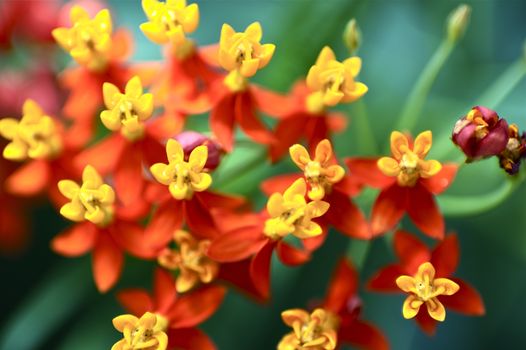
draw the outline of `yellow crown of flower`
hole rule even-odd
[[[135,316],[129,314],[117,316],[113,320],[113,324],[116,329],[123,334],[124,338],[120,340],[112,346],[111,350],[137,350],[141,349],[156,350],[166,350],[168,345],[168,337],[165,332],[168,325],[168,320],[164,317],[158,314],[147,312],[140,319]]]
[[[178,200],[189,199],[192,197],[194,191],[201,192],[209,188],[212,182],[212,177],[207,173],[203,171],[205,165],[208,157],[208,147],[202,145],[195,148],[191,153],[187,161],[185,161],[184,149],[174,138],[167,141],[166,150],[168,160],[168,164],[156,163],[150,167],[151,172],[157,181],[164,185],[169,186],[169,190],[173,197]]]
[[[432,131],[427,131],[423,132],[418,135],[414,142],[413,148],[410,150],[408,137],[397,131],[393,131],[390,138],[391,146],[391,150],[393,157],[383,157],[379,159],[377,164],[380,170],[387,176],[396,176],[399,186],[414,186],[419,178],[428,178],[437,174],[442,168],[440,162],[433,160],[423,160],[431,149],[432,143]]]
[[[314,201],[307,203],[305,199],[306,189],[306,183],[304,179],[300,178],[293,183],[283,194],[279,193],[272,194],[267,203],[266,209],[271,217],[265,221],[264,234],[273,239],[278,239],[290,234],[302,239],[316,236],[322,233],[322,229],[319,225],[311,220],[321,216],[329,209],[329,203],[322,201]]]
[[[109,11],[108,9],[104,9],[97,13],[92,20],[86,10],[76,4],[72,8],[70,14],[71,28],[60,27],[53,30],[52,35],[60,46],[65,50],[81,65],[95,71],[102,70],[107,65],[108,56],[112,46],[112,41],[111,37],[112,31],[112,23]]]
[[[351,57],[341,62],[337,61],[334,52],[327,46],[322,49],[315,64],[310,69],[307,76],[307,86],[312,92],[307,99],[307,109],[313,113],[318,113],[324,110],[328,106],[334,106],[342,102],[353,102],[365,94],[368,90],[367,86],[360,82],[356,82],[355,78],[359,73],[361,69],[361,59],[358,57]]]
[[[332,185],[339,182],[345,176],[345,170],[340,165],[330,163],[333,156],[332,147],[329,140],[325,139],[320,142],[316,147],[314,159],[311,159],[307,150],[302,145],[296,144],[290,147],[289,151],[292,160],[304,173],[305,178],[310,187],[308,193],[308,197],[312,200],[320,200],[324,198],[326,191],[331,189]]]
[[[71,180],[59,180],[58,187],[61,193],[71,201],[61,207],[60,212],[63,216],[70,220],[77,222],[87,220],[99,226],[104,226],[110,223],[113,218],[114,209],[113,206],[115,199],[115,194],[112,187],[104,183],[98,172],[91,166],[89,165],[84,168],[82,176],[82,183],[80,186],[75,182]]]
[[[140,28],[148,39],[155,43],[160,44],[172,43],[176,45],[184,44],[187,40],[185,34],[194,32],[199,24],[199,9],[197,4],[191,4],[187,6],[186,0],[168,0],[164,3],[156,0],[142,0],[142,7],[149,21],[140,25]]]
[[[143,88],[139,77],[136,76],[129,80],[126,85],[124,95],[115,85],[106,82],[103,86],[103,94],[104,100],[107,110],[102,111],[100,115],[103,124],[109,129],[113,131],[120,130],[123,136],[130,140],[134,140],[141,137],[144,131],[144,127],[143,122],[150,118],[153,110],[153,96],[149,93],[143,94]]]
[[[318,308],[310,314],[304,310],[300,309],[292,309],[282,312],[282,318],[285,324],[293,328],[294,331],[284,336],[278,345],[277,350],[331,350],[336,349],[337,343],[337,336],[338,320],[335,316],[323,309]]]
[[[42,109],[35,101],[28,99],[23,106],[23,115],[21,119],[7,118],[0,120],[0,135],[10,141],[3,151],[3,157],[10,160],[21,161],[28,158],[35,159],[49,159],[54,157],[62,150],[62,140],[55,121],[49,116],[45,115]]]

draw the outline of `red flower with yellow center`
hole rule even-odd
[[[156,350],[166,350],[168,343],[168,337],[166,333],[166,318],[149,312],[147,312],[139,318],[133,315],[121,315],[113,319],[113,325],[118,331],[122,332],[124,338],[113,345],[111,350],[137,350],[141,349]]]
[[[394,131],[391,135],[391,151],[393,156],[375,159],[352,158],[347,160],[347,164],[352,174],[358,181],[381,190],[374,204],[372,211],[371,224],[373,235],[379,235],[395,227],[406,212],[415,225],[426,234],[434,238],[441,239],[444,235],[444,220],[435,201],[434,196],[443,192],[451,183],[457,171],[457,165],[451,164],[442,166],[437,160],[424,160],[431,148],[432,142],[432,131],[421,132],[413,142],[404,134]]]
[[[285,324],[293,328],[294,331],[284,336],[276,348],[279,350],[335,350],[337,345],[336,323],[329,313],[322,309],[316,309],[310,314],[304,310],[300,309],[292,309],[282,312],[281,316]]]

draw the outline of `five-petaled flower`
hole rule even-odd
[[[395,130],[391,135],[391,150],[393,157],[385,157],[377,159],[351,158],[347,160],[347,164],[352,174],[360,181],[373,187],[380,188],[381,191],[373,205],[371,223],[373,235],[379,235],[395,227],[406,212],[419,229],[431,237],[439,239],[443,238],[445,227],[443,218],[433,196],[442,192],[450,185],[457,171],[457,166],[453,164],[444,166],[436,160],[424,160],[432,145],[432,131],[421,132],[413,142],[405,135]]]
[[[167,321],[163,316],[147,312],[139,318],[133,315],[127,314],[118,316],[113,319],[113,325],[118,331],[123,333],[124,338],[120,340],[112,346],[111,350],[137,350],[141,349],[158,350],[166,350],[168,345],[168,335],[165,333],[166,329]]]
[[[336,349],[338,343],[337,334],[337,320],[329,313],[320,308],[315,310],[310,315],[307,311],[300,309],[292,309],[282,312],[281,316],[285,324],[293,328],[292,332],[284,336],[276,348],[279,350],[332,350]]]

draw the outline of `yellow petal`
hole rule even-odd
[[[135,316],[130,314],[124,314],[126,315],[122,315],[115,317],[112,321],[112,322],[114,326],[119,332],[123,332],[124,328],[129,325],[134,326],[138,323],[139,319]]]
[[[176,182],[172,182],[170,183],[169,184],[169,190],[171,194],[175,199],[180,200],[186,199],[189,192],[189,187],[185,184],[184,184],[180,187]]]
[[[5,138],[9,140],[12,140],[16,136],[18,128],[19,122],[19,121],[13,118],[5,118],[0,120],[0,135]]]
[[[96,14],[94,18],[94,21],[98,22],[99,28],[103,30],[107,33],[110,33],[112,30],[112,24],[111,17],[110,13],[108,9],[103,9]]]
[[[356,77],[359,73],[361,69],[362,64],[362,60],[358,57],[350,57],[342,62],[345,67],[350,71],[353,77]]]
[[[193,190],[197,191],[195,192],[200,192],[204,191],[210,187],[212,183],[212,178],[210,174],[206,173],[202,173],[198,174],[199,179],[196,182],[192,176],[192,182],[191,182]]]
[[[83,184],[84,184],[86,188],[92,189],[96,189],[100,187],[103,183],[103,182],[102,178],[94,167],[90,165],[88,165],[84,168],[82,176]]]
[[[120,94],[120,90],[114,85],[108,82],[103,83],[103,95],[104,101],[106,108],[110,109],[114,108],[116,104],[118,101],[118,97]]]
[[[85,208],[77,201],[72,201],[74,202],[67,203],[60,208],[60,214],[66,218],[70,220],[75,222],[79,222],[84,220]]]
[[[307,163],[311,161],[309,154],[305,147],[299,144],[295,144],[289,148],[289,153],[292,160],[303,172]]]
[[[143,314],[139,320],[139,324],[145,328],[150,329],[154,328],[154,327],[157,322],[157,318],[155,314],[150,312],[147,312]]]
[[[434,266],[429,262],[425,262],[419,266],[417,273],[416,272],[415,277],[417,280],[424,281],[432,281],[434,278],[436,272]]]
[[[195,272],[191,272],[187,269],[182,269],[176,280],[176,289],[178,293],[183,293],[188,291],[194,287],[197,284],[199,280],[197,275]]]
[[[97,225],[99,225],[103,223],[106,217],[106,215],[104,211],[98,206],[94,210],[90,212],[86,211],[84,215],[84,218],[89,221]]]
[[[259,56],[259,69],[263,68],[269,63],[272,58],[276,48],[277,47],[273,44],[265,44],[261,46],[261,48]]]
[[[437,174],[442,168],[442,167],[441,163],[435,160],[431,160],[427,161],[422,161],[420,164],[420,176],[424,178],[428,178],[433,176]]]
[[[343,102],[352,102],[358,99],[367,93],[368,89],[368,87],[364,84],[360,82],[356,82],[352,85],[353,87],[351,91],[349,91],[345,90],[345,97],[343,98]]]
[[[291,310],[282,311],[281,316],[285,324],[292,327],[293,323],[297,321],[303,324],[308,322],[310,317],[308,313],[304,310],[300,309],[289,309]]]
[[[168,345],[168,337],[166,333],[162,332],[159,332],[153,336],[157,339],[158,344],[155,350],[166,350]]]
[[[396,176],[400,173],[400,169],[398,161],[390,157],[382,157],[377,161],[377,165],[380,170],[384,175],[389,176]]]
[[[139,103],[138,114],[140,121],[144,121],[150,118],[153,112],[154,107],[153,104],[153,94],[150,93],[146,93],[139,98],[138,105]]]
[[[256,42],[260,42],[262,38],[262,30],[261,25],[260,23],[256,21],[251,24],[245,29],[245,33],[247,37]]]
[[[344,93],[340,91],[332,90],[334,89],[328,89],[323,96],[323,101],[324,105],[329,106],[334,106],[338,104],[343,98],[344,97]]]
[[[399,276],[396,280],[396,283],[399,288],[405,292],[410,293],[416,293],[416,282],[415,278],[405,275],[401,275],[403,276]]]
[[[87,20],[89,19],[89,15],[87,11],[79,5],[75,5],[71,8],[70,13],[70,18],[71,24],[73,24],[82,20]]]
[[[143,89],[141,81],[139,77],[137,76],[133,76],[127,83],[125,89],[125,93],[127,97],[130,97],[136,99],[140,98],[140,97],[143,93]]]
[[[344,168],[338,165],[333,165],[326,168],[326,172],[325,177],[326,175],[327,180],[333,184],[337,183],[342,180],[345,175],[345,171]]]
[[[235,34],[235,30],[229,25],[225,23],[222,27],[220,37],[220,45],[223,46],[224,44],[228,40]]]
[[[310,218],[314,218],[319,217],[325,214],[328,210],[330,206],[331,205],[327,202],[323,201],[312,201],[307,204],[307,214]]]
[[[306,184],[304,178],[299,178],[301,179],[297,179],[284,193],[283,196],[286,201],[291,201],[295,200],[297,196],[305,196],[306,190]]]
[[[311,91],[315,91],[319,90],[323,88],[323,85],[319,78],[320,71],[320,67],[313,65],[309,70],[308,75],[307,73],[306,83],[308,87]]]
[[[141,23],[140,28],[144,35],[151,41],[157,44],[163,44],[168,43],[168,36],[167,36],[165,31],[158,25],[151,22]]]
[[[24,103],[22,108],[24,117],[25,116],[35,117],[39,117],[43,115],[44,113],[42,109],[34,100],[30,99],[26,99]]]
[[[70,37],[70,33],[68,28],[64,28],[60,27],[62,28],[57,28],[52,30],[52,35],[55,40],[60,46],[66,50],[68,50],[71,48]]]
[[[167,165],[167,164],[160,163],[156,163],[150,167],[150,171],[156,180],[160,183],[164,185],[170,185],[170,184],[173,180],[168,175],[166,171],[168,166]]]
[[[170,162],[178,160],[183,160],[184,158],[184,152],[179,142],[174,139],[169,139],[166,145],[166,149],[168,161]]]
[[[314,160],[319,162],[319,163],[323,165],[327,164],[332,157],[333,156],[333,152],[331,144],[329,140],[327,139],[323,139],[325,140],[320,141],[316,147],[315,152],[315,156]]]
[[[406,319],[410,319],[414,317],[418,314],[420,307],[423,303],[423,302],[413,295],[409,295],[405,300],[403,304],[402,310],[403,316]]]
[[[26,159],[27,157],[27,153],[28,149],[26,145],[24,143],[20,142],[11,142],[4,148],[3,153],[3,157],[6,159],[16,161],[21,161]]]
[[[435,290],[440,293],[437,295],[452,295],[456,293],[461,288],[458,284],[451,280],[446,278],[436,278],[438,279],[434,279],[433,285]]]
[[[295,232],[294,230],[293,235],[301,239],[305,239],[314,237],[319,235],[323,233],[323,231],[320,225],[314,222],[311,221],[306,224],[297,226]]]
[[[208,147],[204,145],[200,145],[193,150],[192,151],[189,157],[189,158],[188,162],[192,169],[192,170],[200,172],[204,167],[206,163],[208,156]]]
[[[434,319],[441,322],[445,320],[446,315],[446,311],[442,303],[436,298],[433,298],[427,301],[426,302],[427,310],[430,316]]]
[[[333,51],[329,46],[325,46],[321,51],[317,59],[316,64],[317,65],[323,65],[330,61],[334,60],[336,59],[335,55]]]
[[[282,194],[278,193],[273,193],[270,197],[267,202],[266,209],[270,216],[271,217],[276,218],[274,217],[279,217],[285,210],[283,206],[284,199],[283,198]]]
[[[114,109],[110,110],[106,110],[102,111],[100,115],[101,121],[105,127],[112,131],[116,131],[120,129],[121,126],[120,113],[117,109]]]
[[[60,180],[58,183],[58,188],[62,195],[71,200],[72,199],[77,196],[78,192],[80,188],[78,184],[71,180],[66,180],[68,179],[64,180]]]
[[[311,188],[308,193],[308,197],[313,201],[317,201],[323,199],[325,195],[325,190],[324,186],[321,186],[317,184],[311,184]]]
[[[149,19],[151,19],[152,14],[155,10],[157,8],[158,2],[159,1],[153,0],[142,0],[142,9]]]
[[[253,59],[246,59],[242,61],[240,69],[240,73],[245,77],[251,77],[256,74],[257,71],[259,67],[259,59],[255,58]]]
[[[199,23],[199,8],[197,4],[193,3],[194,4],[191,4],[185,8],[185,17],[183,23],[183,28],[185,33],[190,33],[194,32],[197,28]]]
[[[431,148],[432,144],[432,132],[428,130],[419,134],[416,138],[414,142],[413,151],[415,153],[422,159],[426,156]]]
[[[397,131],[393,131],[391,134],[390,139],[391,151],[393,155],[393,156],[396,160],[400,160],[405,151],[409,147],[409,143],[407,137],[403,134],[402,133]]]

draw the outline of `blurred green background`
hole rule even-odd
[[[300,0],[278,1],[207,0],[199,1],[201,17],[199,29],[191,36],[201,44],[217,43],[221,26],[225,21],[239,31],[255,20],[262,22],[264,32],[263,42],[276,44],[277,50],[270,64],[258,73],[254,81],[279,91],[286,92],[295,80],[305,75],[323,45],[331,45],[340,60],[348,55],[340,37],[347,21],[355,16],[363,33],[363,43],[358,53],[364,59],[360,78],[370,89],[364,100],[376,139],[384,148],[412,86],[443,37],[445,17],[461,2],[453,1],[366,0]],[[120,336],[110,323],[113,317],[123,312],[114,299],[115,291],[125,287],[151,285],[151,265],[131,258],[127,259],[123,277],[116,288],[105,295],[98,295],[92,281],[89,258],[68,259],[54,255],[49,248],[49,240],[67,224],[48,204],[37,202],[31,213],[32,239],[26,251],[17,257],[1,258],[0,274],[3,278],[1,303],[0,350],[50,349],[79,350],[109,349]],[[401,314],[402,296],[388,296],[362,291],[365,319],[372,321],[385,332],[393,349],[522,349],[526,341],[526,304],[522,299],[526,292],[526,187],[522,186],[502,204],[488,212],[464,217],[448,218],[447,227],[459,234],[461,245],[461,262],[456,274],[476,287],[486,302],[487,315],[481,318],[460,316],[451,311],[434,338],[425,336],[413,322],[404,320]],[[480,101],[480,96],[500,75],[523,55],[523,42],[526,37],[526,2],[518,0],[466,1],[473,8],[471,22],[465,35],[440,73],[418,122],[417,131],[431,129],[443,149],[434,149],[430,158],[457,160],[460,154],[447,141],[455,120]],[[280,311],[295,307],[305,308],[311,300],[323,297],[327,283],[337,260],[346,250],[349,240],[333,232],[326,243],[308,264],[298,268],[287,268],[274,261],[272,275],[273,300],[267,305],[260,305],[231,290],[221,308],[203,327],[222,350],[250,349],[273,350],[283,334],[289,331],[281,322]],[[448,195],[468,196],[486,193],[499,188],[506,178],[494,159],[463,167]],[[145,19],[139,1],[110,1],[114,22],[132,30],[136,45],[133,60],[143,61],[161,58],[160,48],[146,40],[137,27]],[[259,182],[272,174],[296,170],[286,160],[278,165],[260,164],[225,189],[246,194],[260,204],[266,201],[258,189]],[[526,129],[526,81],[522,80],[496,108],[500,115]],[[386,239],[378,239],[373,242],[361,274],[362,282],[394,258]],[[352,118],[348,131],[336,136],[337,154],[341,157],[357,154],[360,137],[353,128]],[[226,161],[225,167],[234,167],[252,153],[254,148],[240,149]],[[354,107],[342,107],[353,117]]]

